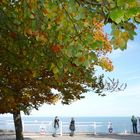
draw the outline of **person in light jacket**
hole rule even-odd
[[[110,121],[108,125],[108,131],[110,135],[113,131],[112,123]]]

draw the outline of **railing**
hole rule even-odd
[[[39,121],[35,120],[37,121],[23,121],[23,132],[26,133],[35,133],[43,135],[49,135],[53,133],[54,131],[53,127],[53,123],[50,121]],[[76,129],[75,133],[77,134],[82,133],[90,134],[105,133],[109,133],[108,129],[110,124],[109,122],[76,122]],[[122,124],[112,124],[113,132],[114,133],[128,133],[132,132],[132,129],[130,124],[126,125]],[[0,121],[0,130],[4,130],[0,132],[3,132],[5,133],[10,132],[14,132],[14,124],[12,120],[8,120],[3,122]],[[61,122],[60,120],[60,126],[57,132],[58,134],[62,136],[64,134],[68,134],[69,132],[69,122]],[[140,126],[137,127],[140,128]]]

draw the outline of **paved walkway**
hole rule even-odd
[[[103,135],[99,134],[101,135],[89,135],[83,134],[85,135],[76,135],[72,137],[68,135],[53,137],[49,135],[45,136],[33,135],[25,136],[25,140],[140,140],[140,134],[135,134],[137,135],[131,134],[124,135],[118,134],[114,134],[106,135],[108,134]],[[15,136],[6,136],[6,135],[4,136],[0,135],[0,140],[15,140]]]

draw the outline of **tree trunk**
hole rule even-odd
[[[23,131],[22,133],[23,130],[22,125],[22,121],[20,111],[18,112],[13,113],[13,116],[15,128],[16,136],[16,140],[24,140],[23,135]]]

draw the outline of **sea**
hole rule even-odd
[[[74,117],[75,121],[76,131],[74,132],[81,133],[108,133],[108,128],[110,123],[112,126],[114,134],[115,133],[128,133],[132,132],[131,117]],[[30,132],[40,133],[42,130],[46,132],[51,133],[53,132],[53,123],[54,117],[49,117],[41,116],[43,117],[37,116],[23,116],[22,119],[23,124],[23,128],[24,132]],[[13,131],[14,131],[14,127],[13,118],[11,117],[6,117],[0,116],[0,130]],[[69,125],[71,118],[72,117],[59,117],[61,127],[58,129],[61,129],[62,133],[69,133]]]

